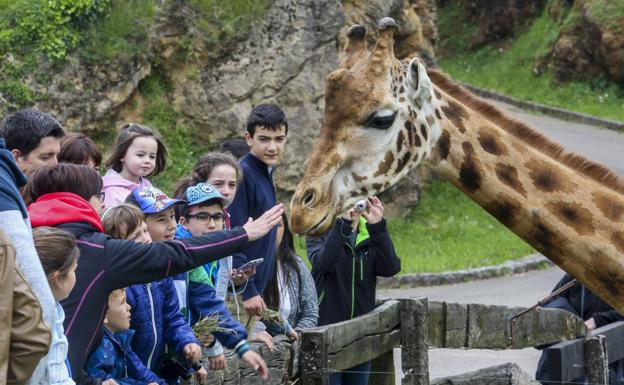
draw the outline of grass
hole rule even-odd
[[[561,28],[568,24],[565,20],[560,26],[550,19],[546,11],[513,40],[504,41],[494,46],[486,46],[474,52],[467,52],[466,48],[453,41],[455,36],[462,36],[463,40],[470,32],[457,14],[457,5],[453,4],[441,9],[440,14],[441,55],[440,60],[441,67],[457,80],[480,87],[496,91],[521,99],[624,122],[624,87],[600,78],[588,83],[574,81],[563,83],[556,82],[552,73],[548,71],[540,76],[536,76],[533,71],[537,59],[546,54],[551,44],[555,41]],[[568,19],[575,17],[574,12],[569,12]]]
[[[87,37],[83,39],[83,46],[80,51],[81,57],[90,63],[99,64],[113,60],[127,60],[138,53],[147,49],[147,33],[149,25],[154,22],[157,10],[154,0],[114,0],[107,15],[99,20],[95,25],[86,32]]]
[[[402,273],[435,272],[449,271],[498,264],[525,256],[533,252],[532,248],[513,233],[500,224],[484,210],[449,183],[441,180],[435,180],[423,194],[421,202],[405,219],[388,219],[388,227],[397,252],[402,262]],[[306,256],[304,239],[300,238],[295,241],[297,251],[300,256]]]

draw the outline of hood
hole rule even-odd
[[[17,205],[18,205],[23,217],[26,218],[27,214],[26,207],[18,189],[25,185],[28,180],[18,167],[10,151],[5,146],[5,142],[3,138],[0,138],[0,167],[6,171],[6,176],[0,176],[0,191],[4,192],[8,197],[12,198]],[[1,203],[0,206],[4,206]]]
[[[192,233],[181,225],[179,223],[176,228],[175,240],[176,239],[183,239],[192,237]]]
[[[99,215],[91,205],[85,200],[76,194],[65,192],[45,194],[38,198],[35,203],[31,204],[28,208],[31,223],[33,227],[46,226],[55,226],[66,223],[77,222],[86,222],[100,232],[104,231]]]
[[[102,178],[103,182],[103,188],[105,189],[108,187],[124,187],[130,190],[134,189],[141,186],[142,180],[141,178],[138,183],[135,183],[122,177],[119,173],[111,169],[110,168]]]

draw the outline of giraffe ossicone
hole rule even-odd
[[[624,181],[605,167],[572,153],[525,125],[506,116],[493,106],[473,95],[439,71],[426,69],[418,58],[401,60],[394,58],[393,35],[397,28],[396,22],[382,19],[374,48],[369,52],[366,45],[366,30],[361,25],[350,28],[341,64],[326,80],[325,111],[320,132],[292,201],[290,221],[291,229],[298,234],[318,235],[328,230],[338,216],[360,199],[381,192],[396,183],[413,168],[423,163],[453,184],[519,236],[576,278],[624,315]]]

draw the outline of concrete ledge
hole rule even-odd
[[[545,268],[553,265],[553,263],[541,254],[533,254],[518,260],[509,261],[499,265],[439,273],[430,273],[408,274],[385,278],[379,277],[377,281],[377,287],[384,289],[414,287],[445,285],[477,280],[481,280],[508,275],[518,274],[537,269]]]
[[[480,96],[485,98],[492,99],[510,104],[526,110],[535,111],[551,116],[565,120],[572,121],[584,124],[599,126],[618,131],[624,132],[624,123],[580,113],[569,111],[532,102],[521,100],[492,91],[483,89],[466,84],[460,83],[463,87]]]

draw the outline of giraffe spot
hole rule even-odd
[[[397,153],[400,153],[403,147],[403,146],[405,139],[404,132],[401,130],[398,135],[397,138]]]
[[[415,127],[411,121],[406,121],[404,125],[407,130],[408,134],[408,138],[410,147],[414,147],[415,137],[417,136]]]
[[[422,145],[421,139],[419,135],[416,134],[416,132],[414,132],[414,138],[415,146],[417,147],[421,147]]]
[[[423,124],[421,124],[420,129],[421,134],[424,140],[426,141],[428,137],[427,127]]]
[[[436,89],[434,89],[434,94],[437,100],[438,98],[438,100],[441,99],[441,95],[439,91]]]
[[[432,116],[434,115],[430,115],[426,117],[426,120],[427,122],[430,126],[434,124],[435,120],[436,119]]]
[[[459,182],[467,192],[472,193],[476,191],[480,188],[482,181],[482,174],[478,160],[474,156],[474,149],[469,142],[464,142],[462,145],[465,155],[464,161],[461,164],[459,176]]]
[[[509,228],[513,226],[517,218],[521,211],[522,206],[517,200],[506,194],[499,194],[496,199],[486,204],[484,207],[488,212],[504,225]]]
[[[448,131],[444,129],[438,141],[438,144],[439,152],[441,160],[446,160],[450,152],[450,135]]]
[[[368,194],[368,189],[366,187],[362,187],[361,191],[360,192],[361,195],[367,196]]]
[[[510,165],[505,164],[501,163],[497,163],[495,167],[495,172],[499,180],[506,185],[510,187],[525,197],[528,195],[522,184],[518,178],[518,173],[516,168]]]
[[[391,151],[387,151],[385,155],[383,160],[379,163],[378,170],[373,174],[373,178],[381,175],[386,175],[394,161],[394,155]]]
[[[577,234],[583,235],[594,234],[595,229],[592,223],[593,217],[591,211],[584,207],[571,203],[559,201],[548,203],[546,207],[549,211],[565,224],[574,229]]]
[[[535,247],[540,252],[556,264],[560,265],[563,260],[562,258],[564,254],[561,246],[565,240],[557,233],[552,230],[538,219],[533,228],[532,233],[528,235],[529,240],[532,240],[531,245]]]
[[[611,238],[611,240],[614,245],[619,252],[624,254],[624,232],[618,231],[619,232],[614,232]]]
[[[390,182],[388,181],[386,181],[383,186],[384,189],[386,189],[390,187]]]
[[[500,141],[500,137],[491,128],[483,126],[479,130],[478,135],[478,140],[482,148],[487,152],[494,155],[507,155],[508,151],[507,147]]]
[[[403,94],[405,91],[405,89],[403,85],[401,85],[401,87],[399,91],[400,94]]]
[[[524,164],[530,171],[529,176],[537,189],[543,192],[554,192],[556,191],[569,193],[575,191],[576,185],[572,181],[564,179],[559,170],[548,164],[536,160],[532,160]]]
[[[369,177],[365,176],[360,176],[355,173],[352,173],[352,176],[355,181],[359,183],[360,182],[364,181]]]
[[[359,195],[360,194],[356,191],[351,191],[350,194],[351,197],[358,197]]]
[[[433,95],[429,94],[427,100],[428,103],[431,103],[432,101],[432,96]]]
[[[382,184],[380,183],[376,183],[372,184],[372,186],[373,189],[378,191],[381,190],[382,186]]]
[[[401,96],[399,99],[400,104],[401,103],[404,103],[406,101],[405,97]]]
[[[441,113],[440,113],[439,109],[436,108],[435,110],[435,114],[438,119],[442,119]]]
[[[410,152],[406,152],[397,162],[397,167],[395,173],[395,175],[400,173],[405,167],[408,163],[411,156],[411,154]]]
[[[460,105],[454,101],[450,101],[448,105],[442,107],[442,111],[447,119],[450,120],[453,125],[458,128],[461,133],[465,133],[466,129],[463,123],[463,119],[468,116],[464,108]]]
[[[469,157],[475,154],[474,148],[471,143],[466,141],[462,143],[462,148],[465,156],[468,157]]]
[[[624,205],[620,203],[615,196],[611,196],[607,194],[599,192],[593,192],[593,201],[602,213],[610,220],[614,222],[619,221],[622,217],[624,213]]]

